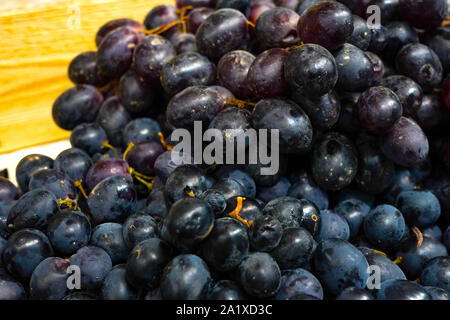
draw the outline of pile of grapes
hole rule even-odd
[[[111,20],[99,28],[95,38],[97,50],[78,54],[69,65],[68,74],[74,85],[55,100],[52,111],[57,126],[71,131],[71,147],[53,159],[41,154],[27,155],[16,168],[17,187],[0,176],[0,299],[56,299],[75,300],[98,299],[205,299],[348,300],[389,299],[413,300],[450,299],[450,51],[450,27],[446,18],[448,10],[447,0],[177,0],[176,6],[162,5],[151,9],[143,23],[130,19]],[[242,164],[207,164],[184,157],[182,162],[175,161],[178,128],[192,134],[198,121],[204,129],[218,128],[226,142],[232,129],[278,129],[279,169],[275,174],[263,175],[264,161]],[[205,141],[191,141],[198,146]]]

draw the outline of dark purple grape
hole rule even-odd
[[[385,78],[381,81],[381,85],[390,89],[395,93],[402,104],[404,116],[411,116],[413,111],[419,108],[421,104],[423,96],[422,88],[414,81],[407,77],[399,75],[391,76]]]
[[[238,98],[245,99],[249,99],[252,95],[247,82],[247,75],[250,67],[255,59],[255,58],[251,53],[241,50],[237,50],[226,53],[219,61],[217,67],[217,76],[222,86],[228,89]]]
[[[326,2],[322,2],[312,6],[301,14],[298,24],[298,33],[300,40],[306,43],[314,43],[322,46],[331,51],[333,51],[337,49],[350,39],[353,31],[353,19],[351,11],[345,6],[338,2],[330,1]]]
[[[391,90],[385,87],[381,87],[371,87],[362,93],[358,101],[358,114],[362,127],[373,133],[383,134],[395,124],[399,120],[402,115],[402,106],[396,94]]]
[[[16,280],[11,276],[2,268],[0,271],[0,300],[23,300],[27,299],[27,295],[23,287],[20,282]]]
[[[116,175],[107,178],[98,183],[89,195],[87,202],[93,221],[97,224],[105,222],[120,222],[126,219],[130,215],[136,213],[137,206],[136,199],[136,192],[133,183],[130,178],[124,176]]]
[[[177,200],[171,207],[162,227],[162,238],[170,243],[177,249],[185,252],[194,249],[204,239],[208,237],[211,233],[215,224],[214,215],[210,206],[206,201],[192,197]]]
[[[379,25],[370,29],[371,36],[370,37],[371,40],[369,45],[368,50],[372,51],[376,53],[381,53],[386,47],[388,43],[388,30],[383,25]]]
[[[250,112],[247,110],[235,107],[228,107],[223,110],[216,115],[211,122],[209,128],[217,129],[222,131],[225,145],[224,144],[224,149],[227,143],[235,143],[235,153],[237,149],[237,142],[235,141],[235,137],[230,130],[237,129],[243,130],[247,130],[251,128],[250,121]]]
[[[296,104],[290,100],[276,99],[265,99],[258,102],[254,108],[251,116],[252,124],[255,129],[279,129],[279,144],[280,152],[291,154],[299,153],[308,151],[311,147],[313,130],[310,120],[303,110]]]
[[[175,49],[169,40],[157,35],[151,35],[142,39],[136,47],[133,56],[132,68],[146,80],[153,84],[158,84],[159,82],[162,66],[176,55]]]
[[[84,151],[92,156],[96,153],[100,153],[103,149],[103,143],[107,140],[107,136],[105,132],[101,126],[97,123],[82,123],[74,128],[70,136],[70,142],[73,147],[78,148]]]
[[[40,231],[36,229],[25,228],[15,232],[9,238],[6,246],[3,252],[3,264],[7,271],[14,276],[20,279],[27,280],[31,277],[33,271],[39,263],[45,259],[45,258],[53,256],[54,253],[51,245],[47,237]]]
[[[159,142],[155,141],[145,141],[136,144],[127,154],[125,159],[131,167],[140,173],[149,176],[154,176],[154,164],[159,155],[165,151]]]
[[[397,54],[400,49],[405,45],[411,43],[415,43],[419,42],[419,38],[418,34],[415,29],[408,24],[404,22],[395,21],[390,23],[386,26],[387,32],[387,41],[385,49],[383,50],[383,54],[390,62],[394,61]]]
[[[223,109],[225,103],[217,91],[212,88],[201,86],[193,86],[185,89],[174,96],[170,101],[167,107],[166,116],[169,123],[176,128],[184,128],[190,130],[194,128],[194,121],[202,121],[204,126],[208,126],[215,115]]]
[[[297,26],[299,19],[299,15],[294,11],[290,9],[280,7],[276,7],[263,12],[256,21],[255,28],[256,41],[261,49],[266,50],[272,48],[284,48],[299,44],[299,38],[297,32]]]
[[[173,203],[181,199],[189,197],[187,193],[188,191],[192,191],[195,196],[199,195],[212,186],[208,181],[207,178],[199,169],[192,165],[182,165],[175,168],[171,173],[168,178],[164,187],[164,191],[166,198],[169,203]]]
[[[449,56],[450,48],[450,29],[447,25],[447,27],[438,28],[434,34],[430,39],[426,41],[426,44],[436,53],[440,60],[442,64],[445,71],[448,72],[450,71],[450,54]]]
[[[248,16],[248,20],[254,24],[256,24],[256,22],[260,15],[266,11],[275,7],[275,3],[268,1],[264,1],[252,4],[250,8],[250,12]],[[254,33],[254,29],[251,29],[250,32]]]
[[[131,121],[127,124],[123,130],[123,145],[125,149],[129,144],[131,142],[135,144],[145,141],[154,140],[160,140],[158,133],[161,132],[161,128],[159,124],[156,120],[149,118],[138,118]]]
[[[402,116],[399,121],[381,138],[381,148],[385,155],[397,164],[407,167],[411,167],[416,166],[424,162],[428,158],[429,147],[428,140],[420,127],[412,120]]]
[[[386,190],[390,185],[394,177],[395,171],[395,167],[392,161],[387,158],[381,151],[375,138],[368,136],[363,136],[356,141],[359,158],[358,159],[358,171],[355,179],[355,183],[358,188],[364,192],[371,194],[378,194]]]
[[[128,70],[131,65],[134,50],[142,36],[136,30],[129,27],[121,27],[109,33],[101,43],[98,49],[97,56],[97,66],[99,75],[102,81],[108,82],[120,78],[123,73]]]
[[[58,126],[66,130],[71,130],[76,126],[82,123],[93,122],[97,115],[99,108],[103,101],[102,95],[97,91],[95,87],[88,85],[78,85],[63,92],[55,101],[53,105],[52,112],[53,119]]]
[[[11,182],[7,179],[3,177],[0,177],[0,202],[2,201],[6,201],[15,200],[19,199],[20,193],[17,187]]]
[[[91,225],[87,216],[83,212],[65,209],[55,214],[49,221],[46,233],[55,250],[64,256],[71,255],[75,253],[79,249],[89,243],[91,232]]]
[[[15,231],[25,228],[34,228],[43,230],[47,227],[48,221],[54,215],[59,212],[59,207],[56,196],[51,192],[40,187],[39,189],[33,190],[26,193],[10,208],[7,220],[8,229]]]
[[[99,47],[104,38],[110,33],[115,30],[121,27],[128,27],[136,30],[137,31],[141,29],[142,29],[142,25],[137,21],[127,18],[121,18],[123,19],[118,19],[112,20],[104,24],[98,31],[95,38],[96,46]]]
[[[126,161],[119,159],[110,158],[97,161],[89,170],[86,176],[86,183],[90,191],[100,182],[109,177],[118,175],[126,177],[131,178],[129,171],[129,167]]]
[[[29,181],[31,177],[34,173],[44,169],[48,169],[53,168],[54,160],[44,155],[38,154],[30,154],[21,159],[17,165],[15,175],[16,175],[16,179],[20,188],[22,192],[26,192],[29,190],[28,187]]]
[[[424,95],[420,106],[410,110],[409,116],[417,122],[417,123],[423,130],[428,131],[438,127],[445,120],[444,107],[442,103],[441,99],[438,95],[434,94]]]
[[[251,253],[242,261],[237,270],[239,282],[246,292],[251,296],[259,298],[266,298],[275,294],[279,290],[281,278],[281,273],[277,263],[268,253],[258,252]]]
[[[126,125],[131,119],[130,115],[124,107],[120,103],[118,98],[114,96],[115,97],[111,97],[104,101],[99,110],[96,121],[103,129],[107,136],[109,143],[115,146],[122,146],[122,133],[123,129]]]
[[[63,151],[55,158],[54,165],[55,169],[68,175],[73,181],[84,180],[87,172],[92,165],[92,161],[90,157],[87,153],[80,149],[76,148],[70,148]]]
[[[235,9],[241,12],[246,16],[248,16],[249,15],[251,2],[250,0],[217,0],[216,3],[216,10],[227,8]]]
[[[361,91],[370,86],[374,75],[374,70],[371,61],[365,53],[357,47],[347,43],[342,46],[342,48],[335,52],[334,56],[337,66],[338,78],[337,85],[340,89],[353,92],[356,91]]]
[[[312,175],[315,181],[322,189],[335,191],[342,189],[350,184],[356,175],[358,167],[358,155],[356,150],[351,141],[345,136],[335,132],[330,132],[317,139],[314,144],[312,158]]]
[[[175,7],[171,5],[159,5],[152,8],[145,18],[143,23],[146,29],[150,30],[154,29],[158,27],[167,25],[179,19]],[[177,31],[178,31],[176,27],[174,27],[160,34],[165,37]]]
[[[322,96],[330,92],[335,86],[338,79],[338,68],[335,60],[329,51],[319,45],[311,44],[305,44],[291,51],[285,64],[284,71],[286,80],[292,89],[303,95],[311,97],[317,97]]]
[[[144,114],[149,113],[152,107],[153,102],[154,98],[154,94],[152,86],[147,82],[135,71],[131,69],[124,73],[121,78],[119,84],[118,91],[118,95],[120,102],[127,110],[129,112],[134,115],[139,114]]]
[[[101,86],[102,83],[98,76],[97,71],[97,56],[95,51],[89,51],[81,53],[74,58],[70,63],[68,69],[68,75],[71,81],[75,84],[86,84],[96,86]]]
[[[180,32],[171,37],[170,40],[177,54],[180,54],[190,52],[197,52],[197,47],[195,35],[194,35],[190,33],[184,33]]]
[[[288,86],[284,76],[284,66],[290,53],[286,50],[281,48],[274,48],[265,51],[255,58],[248,71],[246,83],[248,87],[255,96],[262,99],[280,96],[284,95],[288,91]]]
[[[362,50],[367,50],[370,44],[371,40],[371,33],[369,28],[368,28],[366,20],[356,15],[353,15],[353,31],[352,35],[348,38],[348,42],[356,46]]]
[[[216,78],[216,67],[208,58],[196,52],[189,53],[183,53],[173,58],[164,65],[161,71],[161,84],[166,92],[173,95],[190,86],[201,85],[207,86],[213,84]]]
[[[439,26],[445,18],[448,13],[448,4],[446,0],[423,0],[419,1],[415,0],[400,0],[399,2],[398,9],[402,17],[410,24],[414,27],[420,29],[432,29]]]
[[[440,85],[443,77],[443,67],[437,55],[428,46],[418,43],[405,45],[398,53],[396,59],[396,68],[399,73],[409,77],[418,83],[425,90],[429,90]]]
[[[336,92],[332,91],[322,96],[315,98],[309,98],[299,94],[294,91],[291,97],[306,113],[311,121],[314,127],[324,130],[330,129],[336,124],[339,119],[341,108],[340,100]]]
[[[30,179],[29,186],[29,190],[42,189],[47,190],[51,192],[55,195],[57,199],[64,199],[68,198],[72,199],[76,199],[77,195],[77,192],[72,180],[64,173],[58,171],[54,169],[45,169],[34,173]]]
[[[246,17],[240,12],[234,9],[221,9],[208,16],[198,29],[196,35],[198,51],[214,61],[218,61],[225,53],[238,49],[243,45],[247,38],[248,26]]]

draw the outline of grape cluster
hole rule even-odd
[[[71,130],[70,147],[54,159],[38,154],[27,155],[16,168],[17,187],[5,177],[0,177],[0,299],[131,300],[187,299],[368,300],[375,299],[450,300],[450,30],[445,19],[448,9],[446,0],[276,0],[177,0],[176,6],[162,5],[151,9],[143,23],[130,19],[112,20],[100,27],[94,39],[98,50],[78,54],[69,65],[68,76],[74,84],[55,100],[52,111],[55,123],[64,130]],[[262,174],[263,161],[242,164],[198,163],[187,152],[181,164],[173,159],[177,128],[192,134],[198,120],[204,129],[218,129],[229,143],[231,129],[279,129],[279,171],[270,175]],[[380,23],[370,24],[369,5],[380,7]],[[79,268],[80,288],[67,285],[78,271],[67,272],[72,266]],[[371,283],[374,271],[380,283]],[[203,140],[191,143],[202,146]]]

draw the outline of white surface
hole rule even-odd
[[[9,178],[13,183],[17,185],[16,180],[15,173],[15,169],[20,160],[24,157],[30,154],[42,154],[55,159],[58,154],[62,151],[71,147],[69,140],[61,140],[63,141],[52,142],[54,143],[45,144],[23,149],[9,153],[0,154],[0,170],[7,168],[9,173]]]

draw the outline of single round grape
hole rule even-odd
[[[216,78],[216,67],[208,58],[196,52],[190,52],[177,55],[165,64],[162,69],[160,79],[164,90],[170,94],[175,94],[190,86],[201,85],[207,86],[213,84]]]
[[[97,123],[82,123],[74,128],[70,136],[70,142],[73,147],[81,149],[87,153],[91,156],[102,151],[103,147],[103,142],[107,140],[107,136],[105,132],[101,126]]]
[[[429,145],[427,137],[417,123],[410,119],[402,116],[399,121],[381,138],[381,148],[385,155],[397,164],[407,167],[411,167],[416,166],[422,163],[427,159],[429,151]]]
[[[97,161],[89,170],[86,175],[86,184],[91,191],[98,183],[109,177],[119,175],[119,176],[130,177],[128,163],[121,159],[112,158],[108,158]]]
[[[102,127],[106,134],[108,139],[109,143],[115,146],[122,146],[122,132],[124,127],[130,122],[131,118],[129,114],[125,108],[121,105],[119,100],[116,96],[106,99],[100,107],[97,117],[96,122]]]
[[[226,53],[219,61],[217,67],[217,76],[222,86],[230,90],[237,98],[246,99],[251,98],[252,94],[248,86],[247,77],[249,69],[255,59],[255,57],[249,52],[241,50],[237,50]]]
[[[131,121],[127,124],[123,130],[123,146],[126,148],[129,144],[131,142],[135,144],[145,141],[155,140],[159,141],[160,139],[158,133],[162,131],[160,126],[158,122],[151,118],[138,118]]]
[[[362,126],[370,132],[384,134],[389,129],[399,120],[402,115],[402,106],[396,94],[391,90],[385,87],[371,87],[362,93],[358,101],[358,115]]]
[[[139,22],[132,19],[126,18],[122,18],[120,19],[115,19],[108,22],[103,25],[100,28],[97,33],[95,39],[96,46],[99,47],[104,38],[110,33],[115,30],[121,27],[128,27],[133,29],[138,30],[142,29],[142,26]]]
[[[169,25],[170,23],[179,19],[177,14],[176,9],[173,5],[159,5],[152,8],[145,18],[143,24],[147,30],[151,30],[161,26]],[[161,35],[165,37],[170,34],[174,32],[179,28],[175,27],[163,32]]]
[[[334,54],[338,74],[337,87],[342,90],[354,92],[357,91],[362,91],[371,85],[374,74],[373,66],[367,55],[357,47],[350,44],[346,43]]]
[[[322,46],[331,51],[336,50],[349,40],[353,32],[353,17],[351,11],[341,3],[332,1],[322,2],[312,6],[302,13],[299,20],[297,29],[300,40],[306,43],[314,43]]]
[[[144,114],[148,113],[152,107],[154,96],[153,90],[152,86],[141,77],[135,71],[131,69],[124,73],[120,79],[118,90],[118,95],[120,103],[132,114]]]
[[[125,159],[133,169],[142,174],[149,176],[154,176],[154,164],[158,156],[165,151],[162,146],[158,141],[142,141],[144,142],[137,143],[127,154]]]
[[[398,53],[396,59],[396,68],[399,73],[409,77],[421,85],[423,89],[428,91],[437,86],[441,83],[443,76],[443,70],[441,62],[435,53],[426,45],[417,43],[404,46]]]
[[[343,135],[335,132],[329,132],[318,139],[314,144],[313,150],[312,173],[314,179],[319,186],[326,190],[332,190],[334,191],[342,189],[350,184],[357,173],[358,163],[357,152],[349,139]]]
[[[429,131],[434,129],[445,122],[446,116],[444,112],[444,107],[441,98],[436,94],[429,94],[423,96],[422,102],[419,106],[414,109],[411,109],[408,115],[414,120],[415,120],[420,127],[425,131]]]
[[[32,175],[36,172],[45,169],[49,169],[53,167],[54,160],[44,155],[38,154],[30,154],[21,159],[17,165],[15,175],[16,175],[16,179],[20,188],[23,192],[27,192],[28,190],[29,181]]]
[[[153,84],[158,84],[159,82],[162,66],[175,56],[176,53],[172,43],[161,36],[155,35],[149,35],[142,39],[136,47],[133,54],[132,67],[136,72],[146,80]]]
[[[124,72],[128,70],[131,65],[134,50],[140,39],[142,37],[136,30],[129,27],[121,27],[109,33],[101,43],[98,49],[97,56],[97,66],[99,75],[102,81],[108,82],[119,78]]]
[[[70,63],[68,69],[68,75],[71,81],[75,84],[86,84],[96,86],[101,86],[102,83],[98,76],[97,71],[97,65],[96,58],[97,60],[97,55],[95,51],[88,51],[78,54]]]
[[[334,89],[328,93],[323,95],[324,96],[309,98],[304,96],[295,91],[292,94],[292,99],[306,112],[314,127],[325,130],[330,129],[336,124],[339,119],[340,114],[341,110],[341,106],[340,99]]]
[[[305,44],[291,51],[285,65],[284,71],[286,80],[292,89],[297,91],[301,94],[311,97],[316,97],[324,95],[330,92],[335,86],[338,79],[338,67],[334,58],[329,51],[319,45],[311,44]]]
[[[82,123],[86,123],[93,122],[97,115],[99,108],[103,101],[102,95],[97,91],[95,87],[88,85],[78,85],[63,92],[55,101],[52,108],[52,113],[53,119],[58,126],[66,130],[71,130],[76,126]]]
[[[259,101],[254,108],[251,117],[252,124],[255,129],[279,129],[279,144],[280,152],[294,154],[308,151],[311,147],[313,130],[311,123],[308,117],[300,107],[290,100],[276,99],[265,99]]]
[[[87,153],[80,149],[76,148],[70,148],[61,152],[55,159],[54,164],[54,168],[59,171],[63,172],[69,176],[73,181],[84,180],[87,172],[92,165],[92,161],[90,157]]]
[[[166,117],[169,123],[176,128],[184,128],[189,130],[193,129],[194,121],[202,121],[204,126],[208,125],[215,115],[223,109],[225,103],[217,91],[212,88],[201,86],[193,86],[185,89],[174,96],[169,103],[166,110]]]
[[[255,30],[256,40],[261,49],[266,50],[272,48],[284,48],[299,44],[299,38],[297,32],[297,26],[299,19],[299,15],[294,11],[290,9],[279,7],[275,7],[262,13],[257,20],[255,26]]]
[[[248,26],[246,17],[240,12],[234,9],[220,9],[208,16],[198,29],[196,33],[197,45],[199,52],[205,55],[214,61],[218,61],[225,53],[238,49],[243,45],[247,37]]]
[[[284,95],[288,91],[288,86],[284,74],[284,66],[290,53],[286,50],[281,48],[274,48],[265,51],[255,58],[248,71],[246,83],[248,87],[255,96],[262,99],[280,96]]]

